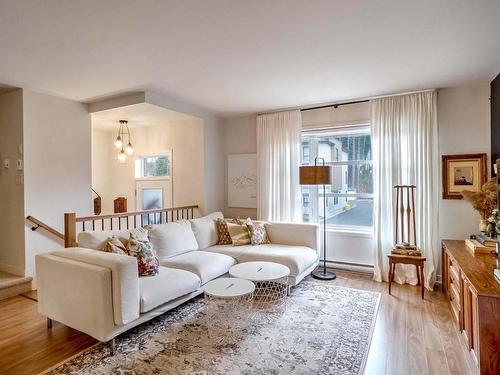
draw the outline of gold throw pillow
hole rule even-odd
[[[245,224],[239,225],[240,224],[227,223],[227,226],[229,234],[230,234],[233,246],[237,246],[246,245],[251,243],[251,239],[250,234]]]
[[[107,242],[102,251],[109,252],[124,255],[128,255],[128,253],[126,249],[126,247],[119,238],[115,236],[110,236],[112,237],[109,237]]]

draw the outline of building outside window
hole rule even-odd
[[[317,131],[312,130],[304,131],[302,138],[302,165],[313,165],[315,157],[320,157],[324,159],[326,164],[333,166],[333,184],[327,187],[324,195],[322,186],[302,186],[303,220],[307,222],[321,222],[326,214],[328,228],[358,231],[370,231],[373,225],[373,187],[371,137],[369,125],[351,127]],[[323,212],[323,202],[326,198],[326,212]]]

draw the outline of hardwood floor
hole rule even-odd
[[[388,296],[386,283],[376,283],[371,280],[371,275],[341,271],[337,271],[337,279],[327,283],[354,288],[378,291],[382,294],[377,320],[365,369],[365,374],[393,374],[397,375],[410,374],[477,374],[471,356],[467,353],[453,321],[449,307],[441,292],[426,292],[424,301],[421,300],[419,288],[406,285],[393,284],[393,296]],[[47,330],[45,317],[37,313],[36,301],[23,296],[16,296],[0,302],[0,374],[36,374],[93,345],[95,340],[84,334],[54,322],[52,330]],[[31,293],[30,298],[36,297]]]
[[[467,352],[453,320],[449,306],[441,291],[425,292],[425,300],[421,300],[420,287],[406,285],[392,284],[392,295],[388,295],[388,283],[377,283],[372,280],[372,275],[367,274],[337,271],[337,279],[327,283],[354,288],[377,291],[381,293],[381,299],[377,319],[365,370],[365,375],[392,374],[396,375],[409,374],[475,374],[479,373],[473,362],[472,356]]]

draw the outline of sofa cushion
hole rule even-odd
[[[167,267],[181,269],[192,272],[199,276],[202,284],[203,284],[228,272],[229,268],[233,266],[236,262],[232,257],[222,254],[218,254],[214,252],[197,251],[190,252],[159,261],[161,265]]]
[[[203,217],[190,220],[191,226],[196,239],[198,244],[199,249],[203,249],[213,245],[217,244],[218,240],[218,234],[216,224],[216,219],[223,219],[223,214],[220,212],[215,212]]]
[[[239,263],[254,261],[264,261],[275,262],[287,266],[290,270],[290,276],[296,276],[300,274],[308,268],[315,264],[318,258],[317,252],[308,247],[300,246],[295,246],[276,244],[265,244],[256,246],[248,245],[235,247],[230,245],[216,245],[204,250],[207,252],[212,252],[220,254],[224,254],[233,257]]]
[[[190,272],[178,269],[174,269],[163,267],[159,267],[159,273],[155,276],[139,278],[140,312],[144,313],[172,300],[195,291],[200,288],[200,280],[198,276]]]
[[[149,239],[155,250],[159,260],[165,259],[183,253],[198,249],[198,244],[191,228],[191,223],[187,220],[180,220],[178,221],[169,223],[149,225],[145,226],[148,231]]]

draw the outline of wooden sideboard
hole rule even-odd
[[[443,291],[450,302],[452,314],[479,369],[481,374],[489,374],[496,375],[500,374],[500,284],[494,276],[493,271],[497,266],[497,259],[495,255],[485,254],[472,255],[468,250],[464,241],[450,240],[443,240],[442,245],[442,259]]]

